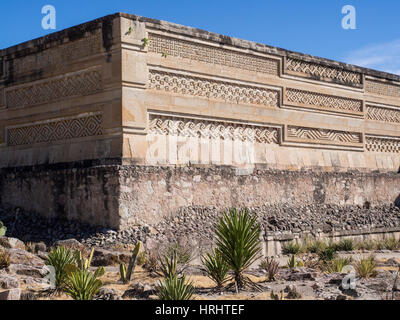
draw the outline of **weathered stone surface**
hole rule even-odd
[[[0,237],[0,246],[4,247],[5,248],[14,248],[24,250],[26,249],[24,242],[16,238],[8,237]]]
[[[55,247],[59,246],[71,249],[83,249],[83,246],[78,240],[74,239],[66,239],[64,240],[60,240],[55,242],[54,245]]]
[[[13,289],[8,290],[1,292],[0,293],[0,300],[20,300],[21,294],[21,289],[17,288],[15,288]]]
[[[41,278],[46,274],[46,271],[41,267],[36,267],[31,265],[21,264],[11,264],[8,269],[11,270],[9,271],[18,275],[23,275],[32,277]]]
[[[1,274],[0,277],[0,288],[5,289],[7,289],[18,288],[19,284],[18,283],[18,279],[15,277],[5,274]]]
[[[123,262],[128,264],[131,254],[132,253],[127,252],[123,252],[112,250],[108,250],[100,248],[96,248],[93,255],[92,264],[94,266],[109,266],[119,264]]]
[[[6,251],[10,254],[11,264],[21,265],[25,265],[31,267],[37,267],[39,268],[44,266],[44,261],[35,255],[23,250],[19,249],[9,249]]]

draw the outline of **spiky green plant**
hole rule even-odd
[[[93,273],[86,269],[82,269],[76,268],[75,270],[67,272],[68,274],[67,280],[65,285],[64,292],[75,300],[92,300],[93,296],[97,294],[102,286],[102,282],[98,278],[100,274],[96,274],[97,270],[101,270],[99,268]]]
[[[176,274],[175,276],[171,277],[164,278],[163,282],[159,282],[156,286],[157,295],[160,300],[190,300],[194,293],[194,288],[192,282],[186,282],[185,276],[178,277]]]
[[[331,244],[318,253],[319,259],[323,262],[325,262],[333,260],[336,256],[336,251],[335,247]]]
[[[395,239],[397,238],[391,237],[393,238],[387,238],[382,240],[377,243],[377,246],[378,250],[384,250],[382,249],[389,250],[395,250],[399,248],[399,241]]]
[[[338,251],[350,251],[354,250],[355,244],[354,246],[354,241],[351,239],[343,239],[338,242],[338,243],[334,245],[337,252]]]
[[[370,240],[366,240],[362,241],[359,241],[355,243],[355,249],[358,250],[372,250],[376,247],[376,243],[374,241]]]
[[[0,221],[0,236],[5,236],[7,229],[7,227],[3,224],[4,223]]]
[[[214,250],[209,253],[205,253],[202,258],[203,269],[206,273],[209,278],[215,282],[219,291],[223,287],[226,282],[228,278],[229,266],[228,264],[219,252]]]
[[[351,259],[347,258],[335,258],[327,263],[326,266],[326,271],[329,273],[333,273],[338,272],[338,273],[342,272],[343,268],[351,263]]]
[[[355,267],[356,271],[360,277],[365,278],[371,278],[376,276],[377,274],[375,257],[372,255],[368,256],[370,257],[360,259],[355,263]]]
[[[266,271],[267,275],[268,281],[274,281],[276,277],[276,275],[279,269],[279,263],[272,258],[266,257],[266,258],[262,260],[260,264],[260,268]]]
[[[178,254],[174,253],[171,256],[165,255],[164,256],[159,258],[158,263],[157,274],[164,277],[165,278],[171,278],[173,277],[181,274],[178,270],[178,260],[177,255]]]
[[[316,241],[311,241],[307,243],[306,247],[306,251],[311,253],[315,253],[318,254],[318,253],[326,248],[326,244],[324,241],[318,240],[314,240]]]
[[[227,212],[223,213],[223,214],[216,226],[216,238],[217,250],[222,257],[229,265],[233,273],[236,288],[236,292],[244,288],[246,283],[253,285],[255,284],[248,278],[244,276],[244,272],[259,256],[261,250],[260,243],[260,235],[261,229],[260,224],[256,222],[256,217],[251,217],[246,209],[240,210],[239,212],[235,209],[231,209]]]
[[[74,263],[75,259],[73,253],[68,249],[64,247],[61,246],[51,249],[47,257],[46,264],[53,267],[55,271],[55,286],[57,290],[62,289],[65,284],[67,278],[67,274],[65,270],[66,266]]]
[[[290,241],[291,242],[284,243],[282,246],[282,253],[285,254],[298,254],[302,252],[303,250],[302,245],[296,242]]]

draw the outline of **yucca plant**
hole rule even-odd
[[[157,274],[165,278],[171,278],[175,276],[180,275],[180,273],[178,270],[178,261],[177,254],[173,253],[171,256],[165,255],[164,256],[159,258],[158,263]]]
[[[318,253],[319,259],[323,262],[331,261],[331,260],[335,259],[336,255],[336,251],[335,247],[331,244]]]
[[[96,274],[97,270],[102,270],[99,268],[93,273],[86,269],[76,269],[72,271],[67,271],[68,277],[65,285],[64,292],[75,300],[92,300],[93,296],[97,294],[102,286],[102,282],[98,278],[101,274]]]
[[[306,250],[307,252],[314,253],[318,254],[320,252],[326,248],[326,243],[320,240],[315,240],[317,241],[312,241],[308,243],[307,242]]]
[[[355,266],[356,271],[360,277],[364,278],[368,278],[375,277],[377,274],[375,257],[371,255],[370,257],[359,259],[361,260],[356,261]]]
[[[171,277],[164,278],[163,282],[159,282],[156,286],[157,295],[160,300],[190,300],[194,293],[194,288],[192,282],[186,282],[185,276],[178,277],[176,274],[175,276]]]
[[[344,239],[335,244],[335,249],[338,251],[350,251],[354,250],[355,244],[354,246],[354,241],[351,239]]]
[[[289,241],[291,242],[284,243],[282,246],[282,253],[285,254],[298,254],[302,252],[303,250],[303,249],[302,245],[296,242],[295,242]]]
[[[65,283],[67,278],[67,274],[65,270],[66,266],[74,263],[75,259],[73,253],[68,249],[64,247],[60,246],[56,248],[52,248],[47,257],[46,265],[52,266],[55,271],[55,286],[57,290],[62,289]]]
[[[229,266],[222,255],[216,250],[214,250],[210,253],[205,253],[202,258],[203,269],[206,273],[209,278],[215,282],[217,286],[217,290],[221,290],[224,285],[227,281],[228,278]]]
[[[238,212],[236,209],[230,209],[229,212],[225,212],[220,219],[216,226],[216,238],[217,250],[221,256],[228,264],[233,273],[236,288],[236,292],[244,288],[246,283],[253,286],[258,287],[248,278],[244,276],[244,272],[259,256],[261,250],[259,237],[261,230],[260,224],[256,222],[256,217],[251,217],[246,209],[244,209]]]
[[[350,264],[351,263],[351,259],[347,258],[336,258],[331,261],[329,261],[326,265],[326,271],[329,273],[334,273],[336,272],[341,273],[344,267]]]
[[[279,269],[279,263],[272,258],[266,257],[266,258],[262,260],[260,264],[260,268],[266,271],[267,275],[268,281],[274,281],[276,277],[276,275]]]

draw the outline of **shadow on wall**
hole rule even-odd
[[[400,193],[395,200],[394,205],[395,203],[395,207],[396,205],[399,209],[400,207]]]

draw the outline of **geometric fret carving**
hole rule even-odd
[[[68,97],[87,95],[101,91],[102,86],[101,71],[92,68],[91,70],[81,71],[49,79],[21,87],[8,89],[6,92],[6,99],[7,107],[11,108],[29,106],[39,104],[46,103]]]
[[[96,114],[94,115],[77,117],[59,120],[52,120],[32,125],[28,125],[17,127],[7,128],[7,143],[9,146],[30,145],[36,143],[57,141],[76,138],[102,135],[102,114]]]
[[[398,85],[391,84],[373,80],[366,80],[365,83],[365,91],[369,93],[373,93],[375,94],[387,96],[400,97],[400,86]]]
[[[230,50],[187,41],[163,36],[156,34],[149,34],[149,42],[148,51],[161,54],[164,53],[168,55],[202,62],[237,68],[255,72],[259,72],[274,75],[278,75],[279,71],[279,60],[243,53],[237,52]]]
[[[241,124],[230,122],[221,122],[205,120],[181,118],[169,116],[151,115],[150,119],[149,130],[149,134],[168,135],[172,135],[186,137],[192,137],[212,139],[224,139],[255,142],[270,144],[279,144],[279,130],[278,128]]]
[[[361,100],[353,99],[330,95],[313,92],[287,88],[285,91],[285,102],[288,102],[292,105],[296,105],[296,104],[308,107],[315,107],[329,110],[346,111],[359,113],[362,112],[363,106],[363,101]]]
[[[396,153],[400,153],[400,138],[391,137],[391,138],[382,137],[370,136],[366,136],[366,150],[368,151],[375,152]]]
[[[316,63],[308,62],[297,59],[291,58],[286,58],[285,69],[286,73],[287,73],[303,77],[312,78],[319,80],[326,81],[330,81],[342,84],[360,87],[362,83],[362,74],[333,67],[321,65]]]
[[[68,42],[42,51],[19,58],[14,59],[13,68],[13,73],[19,74],[39,70],[47,69],[53,66],[63,65],[67,62],[74,61],[89,56],[93,55],[101,51],[102,45],[102,36],[101,32],[96,32],[96,34],[88,36],[82,39]]]
[[[327,129],[314,128],[295,126],[287,126],[287,133],[286,137],[288,141],[311,143],[319,143],[323,144],[326,143],[330,144],[347,145],[351,144],[359,146],[362,141],[362,134],[358,132],[352,132],[335,130]]]
[[[232,103],[263,105],[273,107],[277,107],[279,103],[279,91],[265,88],[248,85],[236,84],[228,82],[197,77],[159,71],[151,70],[149,72],[149,83],[148,88],[151,89],[161,90],[175,94],[184,94],[220,100]]]
[[[366,119],[381,121],[397,123],[400,123],[400,108],[396,109],[381,107],[379,106],[367,105]]]

